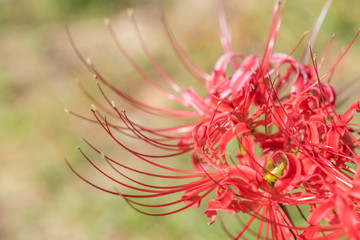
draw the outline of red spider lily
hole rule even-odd
[[[203,98],[191,88],[183,90],[170,78],[150,53],[143,39],[132,12],[129,13],[141,46],[154,67],[176,94],[170,93],[150,78],[136,63],[119,41],[108,20],[107,25],[116,45],[135,70],[149,83],[170,99],[188,108],[190,110],[173,110],[150,106],[133,98],[107,81],[91,62],[83,57],[70,36],[70,41],[79,57],[96,79],[99,89],[107,104],[101,104],[81,87],[94,104],[91,110],[95,118],[91,119],[71,113],[101,126],[114,141],[141,161],[170,173],[160,174],[138,170],[107,156],[90,143],[84,140],[125,182],[98,167],[79,147],[81,153],[93,167],[106,177],[122,187],[120,191],[111,191],[96,185],[80,175],[69,165],[81,179],[100,190],[123,197],[130,206],[141,213],[154,216],[161,216],[175,213],[191,207],[198,207],[203,199],[208,197],[208,206],[204,213],[214,223],[219,211],[235,214],[240,213],[250,214],[251,218],[233,238],[238,239],[248,230],[259,239],[335,239],[344,236],[359,240],[359,223],[360,173],[356,167],[360,158],[356,153],[360,143],[355,136],[360,132],[354,129],[358,125],[350,123],[356,112],[360,112],[359,101],[354,102],[344,114],[338,114],[335,109],[336,92],[329,82],[332,73],[355,40],[359,32],[346,50],[325,75],[320,76],[319,71],[330,45],[326,49],[324,56],[318,63],[309,44],[310,65],[301,63],[291,56],[305,38],[306,33],[289,54],[273,53],[276,38],[279,30],[284,8],[280,1],[275,2],[268,40],[262,57],[251,55],[246,57],[233,51],[230,37],[221,0],[217,0],[216,6],[219,31],[224,53],[216,63],[211,74],[207,74],[192,62],[182,49],[174,37],[164,15],[162,21],[171,45],[185,67],[206,89],[206,94]],[[123,99],[143,111],[166,118],[189,118],[189,123],[171,128],[153,129],[137,123],[128,117],[125,111],[119,110],[103,91],[103,85]],[[118,132],[166,152],[162,155],[148,154],[130,149],[118,136]],[[177,169],[158,163],[157,159],[172,158],[190,152],[194,170]],[[161,179],[165,182],[175,180],[180,182],[173,185],[152,185],[133,178],[127,172]],[[327,1],[311,35],[311,40],[315,36],[331,1]],[[304,225],[296,225],[288,208],[297,210],[304,219]],[[141,200],[149,198],[163,198],[165,202],[150,204]],[[258,233],[254,233],[250,226],[256,220],[260,222]],[[228,149],[235,144],[239,147],[235,153]],[[108,117],[121,121],[122,125],[110,121]],[[145,209],[167,209],[160,213]],[[233,68],[233,74],[228,74],[228,67]],[[287,92],[286,85],[291,85],[291,90]],[[208,196],[215,191],[215,197]],[[309,214],[303,214],[305,207]],[[171,210],[166,210],[171,206],[175,207]]]

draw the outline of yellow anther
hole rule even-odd
[[[131,8],[129,8],[128,7],[127,12],[129,16],[133,16],[134,12],[135,11]]]
[[[86,62],[88,65],[92,65],[92,62],[90,58],[86,58]]]

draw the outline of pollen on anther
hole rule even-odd
[[[92,104],[90,105],[93,110],[96,111],[97,109],[96,105]]]
[[[68,109],[66,108],[64,108],[64,110],[68,115],[70,113]]]
[[[88,65],[92,65],[92,62],[90,58],[86,58],[86,62]]]
[[[134,14],[134,10],[132,8],[128,8],[127,11],[128,15],[131,16]]]

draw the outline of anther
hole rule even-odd
[[[315,63],[316,62],[317,56],[316,51],[313,55],[313,59]]]
[[[127,12],[129,16],[133,16],[134,12],[135,11],[131,8],[129,8],[128,7]]]
[[[92,62],[90,58],[86,58],[86,62],[88,65],[92,65]]]
[[[91,103],[91,108],[96,111],[97,110],[96,105],[92,104]]]

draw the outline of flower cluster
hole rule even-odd
[[[326,55],[329,45],[320,61],[312,53],[311,44],[307,44],[311,64],[303,64],[291,56],[304,39],[306,33],[290,53],[286,54],[272,52],[279,29],[283,11],[283,7],[279,1],[275,1],[269,35],[263,56],[244,56],[233,51],[221,0],[217,0],[216,7],[220,38],[224,52],[209,75],[192,62],[182,49],[174,37],[164,15],[161,20],[171,44],[184,66],[206,89],[206,96],[199,96],[192,87],[183,91],[166,73],[152,56],[144,42],[133,14],[129,12],[142,48],[154,67],[173,90],[174,94],[167,91],[154,81],[138,66],[118,40],[108,20],[106,24],[119,49],[139,74],[147,81],[170,99],[191,110],[173,110],[150,106],[133,98],[107,81],[89,60],[84,58],[70,39],[79,57],[96,79],[100,90],[108,105],[102,104],[87,93],[94,103],[91,110],[95,119],[86,119],[100,125],[115,142],[140,160],[152,166],[169,172],[169,174],[160,174],[139,170],[111,158],[86,141],[85,142],[103,158],[116,173],[128,182],[121,181],[99,167],[79,148],[84,157],[102,174],[121,186],[120,191],[111,191],[98,186],[81,176],[71,168],[83,180],[101,190],[123,197],[130,206],[141,213],[154,216],[161,216],[175,213],[191,207],[198,207],[207,196],[207,207],[204,213],[210,220],[210,224],[214,223],[220,211],[233,214],[242,213],[250,214],[250,219],[233,238],[239,239],[256,219],[260,222],[260,229],[253,237],[269,239],[337,239],[344,236],[360,240],[360,170],[356,166],[360,163],[357,125],[350,122],[360,110],[359,100],[350,105],[345,113],[340,114],[335,111],[336,92],[329,82],[333,72],[354,41],[357,35],[343,54],[327,72],[320,77],[319,71]],[[153,129],[137,123],[129,118],[124,110],[119,110],[114,102],[106,96],[103,85],[129,103],[143,111],[163,117],[188,119],[188,123],[172,128]],[[152,155],[129,149],[116,134],[121,133],[134,138],[141,144],[148,144],[168,153],[161,155]],[[186,170],[169,167],[155,159],[172,158],[189,153],[193,170]],[[125,171],[160,179],[166,184],[170,179],[179,181],[178,185],[153,185],[140,181],[125,173]],[[145,203],[142,199],[166,197],[172,195],[178,196],[177,200],[153,204]],[[306,224],[296,225],[289,209],[298,211]],[[166,209],[155,213],[146,209]],[[116,121],[109,121],[105,114],[113,117]],[[317,35],[314,29],[312,36]],[[127,194],[126,189],[132,190]]]

